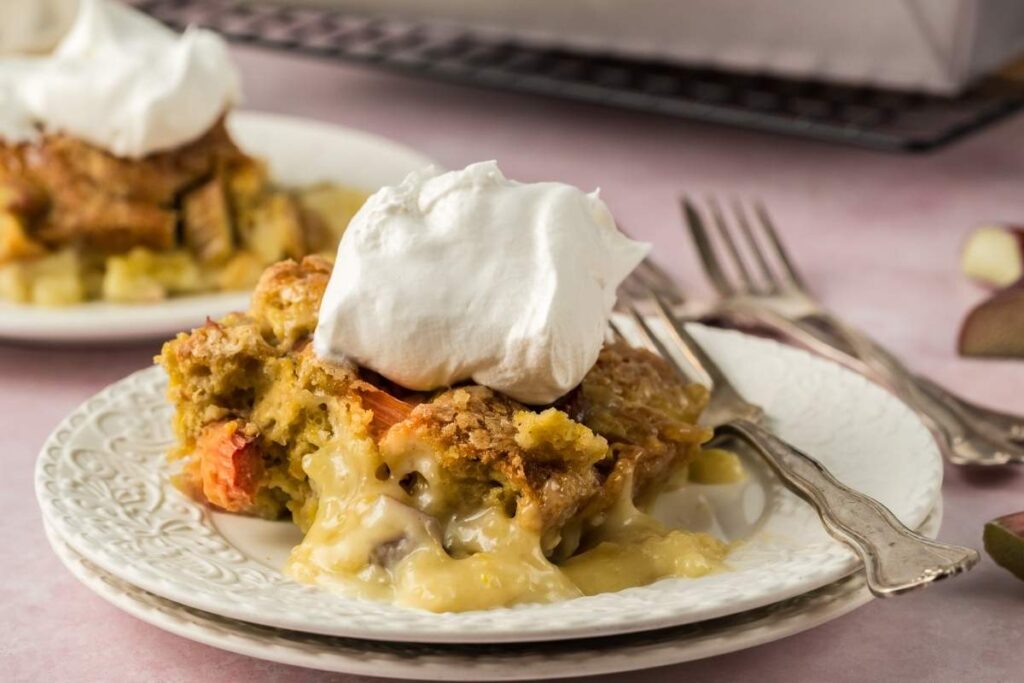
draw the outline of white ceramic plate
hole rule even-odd
[[[678,499],[660,506],[661,517],[742,542],[729,557],[729,570],[693,580],[668,579],[643,587],[556,603],[472,612],[437,614],[369,601],[343,598],[290,581],[277,570],[298,537],[292,525],[213,513],[184,497],[168,483],[164,454],[172,439],[163,370],[152,368],[135,374],[103,390],[64,420],[44,445],[36,470],[37,495],[46,519],[77,553],[119,578],[170,600],[227,617],[294,630],[358,638],[429,642],[505,642],[590,637],[697,622],[764,606],[835,582],[858,567],[854,554],[826,534],[813,510],[785,489],[758,463],[749,463],[751,478],[733,487],[694,487]],[[840,480],[878,499],[911,527],[921,524],[939,496],[943,463],[928,432],[908,408],[865,378],[802,351],[735,332],[693,326],[693,333],[748,398],[764,407],[778,434],[820,459]]]
[[[398,678],[489,681],[573,677],[633,671],[711,657],[774,641],[810,629],[847,613],[873,599],[859,573],[799,597],[736,615],[690,625],[624,636],[613,639],[577,640],[541,644],[456,646],[377,642],[314,635],[245,623],[192,609],[147,593],[103,571],[74,552],[48,528],[49,541],[63,562],[82,583],[117,607],[150,624],[180,636],[232,652],[286,664],[343,673]],[[941,522],[941,498],[919,531],[934,539]]]
[[[303,185],[324,181],[332,181],[372,191],[384,185],[399,182],[409,172],[429,165],[431,161],[413,150],[380,137],[334,125],[272,114],[238,111],[230,115],[228,123],[231,134],[242,149],[250,154],[268,161],[272,178],[285,185]],[[132,305],[94,302],[63,308],[46,308],[0,302],[0,339],[58,343],[120,342],[166,338],[201,324],[207,317],[218,318],[229,312],[247,309],[249,294],[233,292],[181,297],[157,303]]]

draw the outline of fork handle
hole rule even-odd
[[[1008,414],[988,410],[956,396],[931,381],[910,372],[897,357],[862,332],[844,323],[830,313],[814,313],[794,320],[784,333],[819,353],[822,347],[831,347],[828,357],[845,356],[848,360],[838,359],[846,365],[870,376],[886,385],[922,417],[935,434],[943,457],[957,465],[1005,465],[1009,463],[1024,463],[1024,421]],[[793,334],[795,327],[803,333]]]
[[[715,429],[718,434],[730,434],[748,443],[763,457],[788,488],[812,505],[817,511],[828,533],[853,549],[863,561],[869,589],[877,597],[888,597],[927,585],[937,580],[968,570],[979,561],[979,553],[973,549],[939,543],[926,538],[905,527],[891,512],[877,501],[842,484],[817,461],[753,422],[738,418]]]
[[[771,329],[787,340],[883,383],[917,412],[933,431],[944,457],[953,463],[989,466],[1024,462],[1024,418],[987,409],[960,398],[924,377],[912,374],[899,360],[863,333],[845,324],[828,314],[813,314],[792,320],[766,308],[735,304],[722,304],[717,312],[728,317],[739,316]]]
[[[946,455],[954,464],[991,465],[1019,464],[1024,463],[1024,444],[1011,438],[1016,431],[1012,426],[1008,432],[990,415],[979,412],[987,410],[969,403],[950,394],[936,385],[921,384],[919,377],[911,389],[914,393],[914,405],[920,412],[924,413],[935,430],[941,434],[946,442]]]
[[[992,426],[998,434],[1012,441],[1024,444],[1024,417],[995,410],[976,404],[960,397],[926,377],[917,374],[915,378],[924,391],[935,400],[943,402],[949,409],[961,414],[967,419],[973,419]]]
[[[795,322],[809,333],[823,339],[824,343],[846,349],[878,378],[919,413],[939,437],[939,445],[947,459],[955,464],[1002,465],[1009,463],[1024,463],[1024,421],[1008,414],[990,410],[965,401],[931,381],[914,374],[897,358],[862,332],[825,313],[805,317]]]

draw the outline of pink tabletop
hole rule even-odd
[[[708,292],[676,213],[680,192],[720,191],[757,194],[767,201],[813,287],[829,305],[872,333],[917,369],[979,401],[1024,413],[1024,363],[967,361],[954,355],[954,337],[963,312],[983,294],[957,274],[958,247],[967,229],[981,220],[1024,219],[1024,116],[930,156],[894,156],[577,105],[438,84],[241,48],[236,53],[247,83],[247,107],[325,120],[385,135],[417,148],[449,168],[488,158],[498,159],[508,176],[525,180],[561,180],[586,188],[598,187],[624,227],[655,244],[655,256],[700,297]],[[32,490],[32,471],[38,447],[58,420],[99,388],[149,363],[159,344],[99,350],[64,350],[0,346],[0,452],[8,464],[5,491],[0,497],[1,601],[6,615],[0,634],[0,678],[7,680],[272,681],[357,680],[265,662],[216,650],[160,631],[116,610],[76,582],[47,547]],[[755,677],[761,681],[864,680],[1003,681],[1020,679],[1019,647],[1024,633],[1024,585],[986,559],[973,573],[915,594],[869,605],[823,627],[767,645],[708,660],[635,674],[634,681],[726,681]],[[1024,508],[1024,489],[1019,469],[973,472],[946,466],[944,540],[980,547],[982,524],[990,518]]]

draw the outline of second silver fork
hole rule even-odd
[[[889,510],[873,499],[849,488],[837,480],[816,460],[775,436],[764,425],[764,414],[761,408],[746,401],[675,315],[670,303],[635,279],[623,301],[641,339],[685,377],[688,373],[676,361],[669,347],[678,351],[692,367],[711,378],[712,390],[705,418],[719,436],[731,436],[746,444],[765,460],[786,486],[814,507],[829,533],[855,550],[863,562],[869,588],[876,596],[887,597],[925,586],[935,581],[970,569],[979,559],[978,553],[970,548],[942,544],[923,537],[902,525]],[[633,302],[635,297],[653,306],[668,339],[659,334]],[[627,336],[617,326],[619,336]]]
[[[693,201],[683,199],[683,213],[708,278],[722,298],[715,312],[727,317],[731,314],[746,314],[794,341],[872,376],[910,405],[931,428],[945,457],[955,464],[997,465],[1024,462],[1024,419],[978,406],[959,397],[926,378],[914,374],[901,361],[865,334],[829,312],[813,297],[783,245],[766,209],[758,202],[750,212],[737,202],[731,206],[732,221],[717,201],[709,199],[706,211],[701,211]],[[731,265],[732,276],[711,235],[716,233]]]

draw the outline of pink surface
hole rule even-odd
[[[920,370],[979,401],[1024,413],[1024,363],[959,360],[952,349],[959,319],[981,292],[957,275],[957,247],[971,225],[988,219],[1024,220],[1024,117],[1013,120],[937,154],[917,157],[887,155],[582,106],[436,84],[250,50],[236,50],[247,83],[248,107],[321,119],[371,131],[405,142],[451,167],[495,157],[509,176],[526,180],[558,179],[587,188],[598,187],[624,227],[655,245],[655,255],[699,296],[708,294],[689,244],[680,229],[675,200],[681,192],[754,193],[767,201],[813,287],[830,306],[869,331]],[[116,610],[76,582],[47,547],[32,490],[32,470],[39,445],[61,417],[101,387],[148,363],[159,345],[83,351],[0,346],[0,453],[7,464],[0,510],[0,602],[6,616],[0,636],[0,679],[16,680],[314,681],[334,677],[221,652],[162,632]],[[634,675],[637,681],[728,681],[752,676],[761,681],[866,680],[1004,681],[1020,677],[1019,646],[1024,636],[1024,585],[986,559],[973,573],[917,594],[871,604],[819,629],[740,653]],[[978,547],[986,519],[1024,508],[1020,469],[974,473],[947,466],[945,487],[946,519],[940,538]]]

